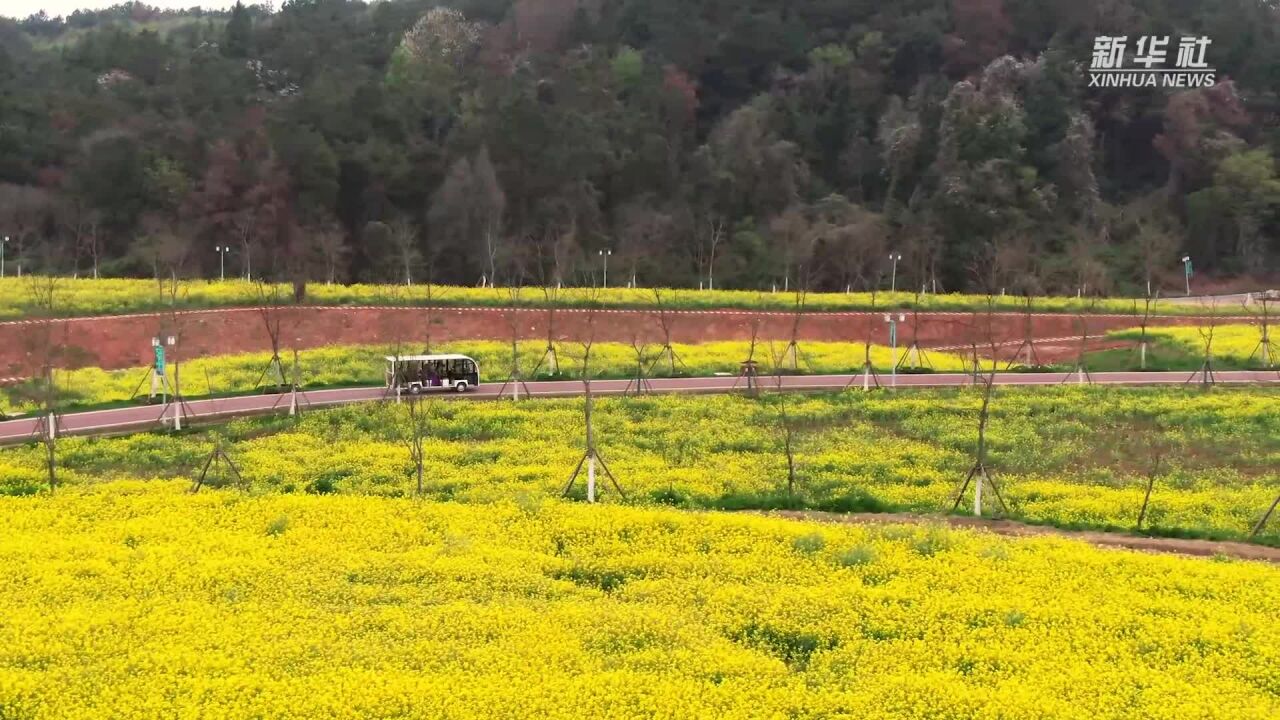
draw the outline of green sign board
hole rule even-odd
[[[159,375],[165,375],[165,351],[163,346],[158,345],[154,347],[155,355],[155,372]]]

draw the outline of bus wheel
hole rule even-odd
[[[419,395],[422,391],[422,386],[414,384],[410,386],[409,390],[410,394],[415,395]]]
[[[466,392],[468,388],[468,384],[464,381],[456,384],[455,387],[456,391],[460,393]]]

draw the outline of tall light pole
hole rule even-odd
[[[889,258],[892,262],[891,285],[891,292],[896,292],[896,268],[898,261],[902,260],[902,255],[899,253],[890,253]]]
[[[220,257],[220,280],[225,282],[225,256],[230,250],[230,246],[215,246],[215,251],[219,253]]]
[[[1189,255],[1183,257],[1182,261],[1184,265],[1184,271],[1186,286],[1186,296],[1190,297],[1190,279],[1193,272],[1191,259]]]
[[[611,250],[601,250],[597,252],[601,256],[603,264],[603,280],[602,284],[603,288],[607,289],[607,269],[608,257],[612,254]]]
[[[900,322],[905,322],[905,313],[900,313],[896,318],[891,314],[884,314],[884,320],[889,326],[889,332],[892,356],[891,386],[896,388],[896,369],[898,364],[897,347],[897,324]]]
[[[4,236],[2,241],[0,241],[0,278],[4,278],[5,249],[9,241],[9,236]]]

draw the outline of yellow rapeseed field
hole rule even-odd
[[[0,500],[0,718],[877,718],[1276,718],[1280,712],[1280,568],[1103,550],[1061,540],[1013,540],[934,528],[826,526],[763,518],[525,500],[474,506],[359,496],[241,495],[230,490],[184,495],[185,484],[119,482],[68,489],[56,494]]]
[[[59,278],[54,290],[57,315],[105,315],[169,309],[169,289],[150,279],[113,279]],[[922,308],[938,311],[987,310],[988,298],[978,295],[950,294],[917,296],[914,292],[807,293],[805,305],[809,311],[837,311],[909,307],[918,301]],[[663,306],[685,310],[728,308],[789,311],[795,308],[795,292],[739,290],[699,290],[679,288],[660,290]],[[422,285],[327,285],[313,282],[307,286],[306,303],[336,305],[427,304],[428,288]],[[177,306],[188,308],[251,306],[261,301],[263,290],[255,283],[238,280],[215,281],[182,280],[174,294]],[[609,288],[565,288],[554,295],[554,304],[567,307],[598,306],[618,308],[649,308],[657,303],[653,288]],[[514,300],[511,288],[451,287],[434,285],[429,289],[432,304],[456,306],[508,306]],[[1070,297],[1036,298],[1033,308],[1041,312],[1109,312],[1138,314],[1140,302],[1129,298],[1085,299]],[[32,311],[33,295],[30,279],[11,277],[0,279],[0,319],[20,317]],[[1198,305],[1159,303],[1152,310],[1161,314],[1241,314],[1244,309],[1234,304],[1206,307]],[[549,299],[540,287],[523,287],[514,301],[522,305],[548,305]],[[989,299],[1001,311],[1019,311],[1024,307],[1022,298],[1011,295]],[[279,286],[274,289],[282,297],[292,298],[292,286]],[[266,296],[277,297],[271,290]]]

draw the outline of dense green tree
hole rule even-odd
[[[80,272],[149,274],[216,271],[216,257],[191,250],[223,241],[238,246],[242,274],[453,281],[516,277],[568,283],[592,281],[602,249],[639,282],[762,288],[800,278],[827,289],[875,285],[888,251],[903,253],[899,283],[956,290],[980,280],[1073,293],[1087,283],[1142,289],[1175,272],[1179,253],[1190,252],[1205,272],[1266,274],[1280,267],[1274,159],[1280,152],[1280,9],[1259,0],[1123,0],[1092,4],[1058,0],[798,0],[390,0],[289,0],[277,6],[238,4],[226,11],[162,10],[133,2],[58,18],[0,19],[0,183],[18,204],[0,208],[0,228],[30,249],[62,244],[74,250]],[[1171,35],[1171,61],[1180,36],[1208,36],[1214,86],[1188,89],[1095,88],[1086,81],[1095,36],[1129,35]]]
[[[225,26],[221,47],[223,54],[231,58],[249,58],[251,49],[251,20],[247,8],[238,0],[231,10],[230,16]]]

